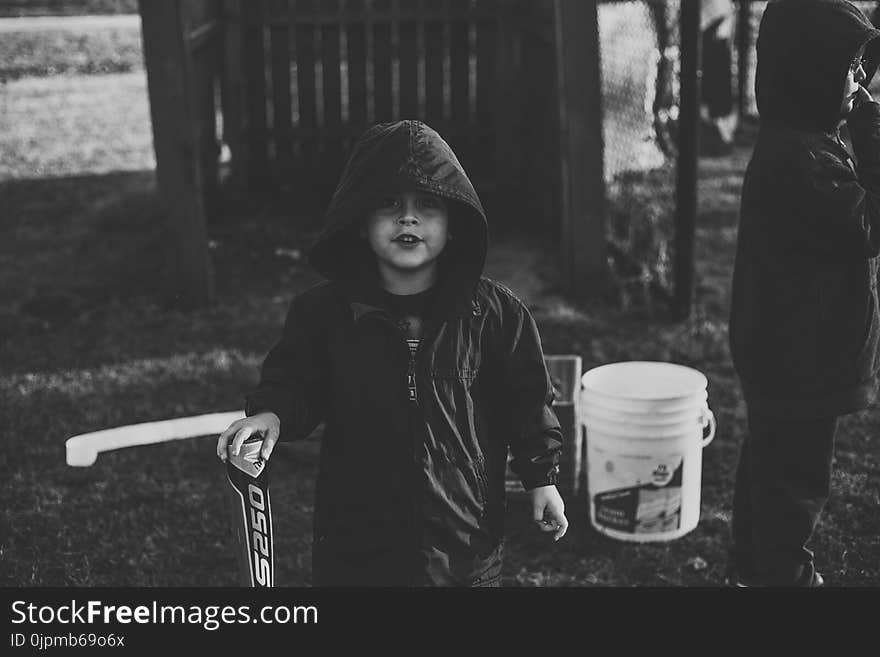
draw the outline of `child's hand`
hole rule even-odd
[[[857,107],[866,102],[872,102],[874,99],[870,93],[863,85],[859,84],[853,104],[854,107]]]
[[[263,412],[236,421],[220,434],[217,444],[217,456],[224,463],[227,459],[227,446],[231,438],[232,453],[238,455],[243,442],[252,435],[256,433],[263,436],[261,456],[264,460],[268,459],[278,439],[280,432],[280,418],[273,412]]]
[[[532,489],[530,493],[532,504],[533,518],[543,532],[555,531],[554,541],[558,541],[567,532],[568,522],[564,514],[564,503],[555,485],[549,485]]]

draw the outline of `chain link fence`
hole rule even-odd
[[[608,241],[609,267],[614,278],[615,301],[622,305],[653,305],[659,297],[668,300],[672,267],[670,254],[675,208],[676,135],[675,126],[678,116],[678,0],[643,0],[621,1],[605,0],[598,5],[599,31],[602,67],[604,167],[608,199]]]
[[[616,301],[622,305],[653,305],[659,301],[667,302],[672,292],[672,244],[674,233],[679,101],[680,43],[680,0],[599,0],[598,9],[602,71],[604,127],[604,168],[609,205],[608,238],[609,265],[615,280]],[[735,107],[740,107],[739,123],[755,122],[758,118],[754,89],[757,36],[766,1],[736,2],[730,38],[731,88]],[[871,20],[880,3],[859,1],[853,3]],[[880,76],[875,76],[868,90],[880,98]],[[703,87],[716,82],[703,75]],[[739,65],[741,47],[745,55],[744,66]],[[736,97],[741,88],[742,98]]]

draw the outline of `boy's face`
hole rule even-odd
[[[405,191],[384,197],[367,215],[365,236],[377,258],[381,274],[386,278],[393,277],[397,280],[416,274],[427,274],[432,276],[436,273],[437,259],[445,247],[448,239],[448,207],[441,197],[422,191]]]
[[[862,66],[862,62],[863,52],[860,52],[853,61],[848,69],[844,90],[844,96],[841,107],[841,118],[845,118],[853,109],[859,86],[866,78],[866,74]]]

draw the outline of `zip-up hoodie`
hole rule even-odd
[[[561,446],[560,426],[552,409],[553,393],[535,323],[525,306],[504,286],[481,277],[488,244],[486,215],[472,184],[451,149],[435,131],[418,121],[402,121],[374,126],[357,141],[328,208],[325,227],[310,251],[310,263],[329,280],[294,298],[280,339],[264,361],[259,387],[248,397],[247,414],[269,409],[280,416],[282,440],[302,438],[324,420],[314,520],[313,583],[320,585],[480,585],[496,583],[500,577],[504,530],[505,482],[508,448],[513,455],[511,465],[527,489],[555,483]],[[427,190],[447,199],[453,236],[439,260],[438,303],[428,319],[417,353],[411,354],[403,334],[383,307],[375,256],[359,231],[375,198],[403,189]],[[413,402],[407,385],[414,379],[417,393]]]
[[[854,152],[850,154],[838,130],[848,67],[863,48],[867,85],[877,68],[880,34],[854,5],[842,0],[775,0],[768,3],[760,27],[757,46],[756,96],[761,123],[758,139],[744,179],[732,293],[730,340],[732,355],[748,405],[758,412],[786,417],[838,416],[865,408],[876,396],[878,345],[877,255],[880,251],[880,104],[866,101],[851,112],[846,121]]]

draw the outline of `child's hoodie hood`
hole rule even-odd
[[[757,45],[756,92],[757,105],[762,122],[777,122],[812,131],[833,132],[838,125],[847,70],[861,48],[865,47],[865,72],[868,78],[862,84],[867,87],[880,61],[880,30],[875,29],[859,9],[846,0],[771,0],[767,5],[760,26]]]
[[[484,209],[472,184],[452,150],[436,131],[419,121],[404,120],[372,126],[356,142],[325,214],[325,226],[310,250],[309,259],[314,269],[327,278],[342,283],[355,292],[368,291],[377,284],[375,257],[366,241],[360,234],[368,209],[384,195],[403,189],[416,189],[431,192],[449,201],[451,239],[441,255],[439,281],[446,293],[458,299],[470,299],[483,269],[488,245],[488,229]]]

